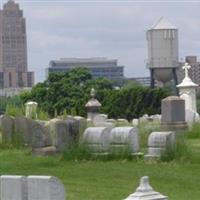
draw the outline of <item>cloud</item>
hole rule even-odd
[[[117,58],[120,65],[125,65],[125,74],[128,76],[139,76],[150,75],[145,65],[145,59],[147,59],[146,36],[145,32],[162,16],[166,17],[173,24],[179,28],[179,36],[180,58],[190,54],[198,54],[200,44],[199,40],[200,30],[200,14],[199,9],[200,3],[186,3],[180,2],[160,3],[156,2],[151,3],[145,2],[141,3],[135,2],[118,2],[114,1],[107,3],[84,2],[54,1],[30,1],[20,0],[20,4],[24,11],[24,14],[27,20],[28,47],[29,63],[30,68],[36,71],[37,80],[44,80],[44,70],[48,65],[49,61],[53,59],[58,59],[61,57],[89,57],[104,56],[110,58]]]

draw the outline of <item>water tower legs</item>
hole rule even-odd
[[[154,69],[152,68],[150,68],[150,78],[151,84],[150,82],[151,86],[150,84],[151,88],[153,88],[155,87],[155,82],[154,73]]]

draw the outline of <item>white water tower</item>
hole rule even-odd
[[[176,86],[177,84],[177,79],[176,70],[179,66],[178,57],[178,29],[167,20],[164,17],[160,18],[158,22],[150,28],[147,32],[148,54],[148,61],[147,66],[150,70],[151,74],[151,86],[154,87],[154,81],[155,79],[164,83],[168,82],[172,79],[174,79]]]

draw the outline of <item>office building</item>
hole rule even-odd
[[[32,87],[34,83],[34,73],[28,71],[27,62],[27,47],[26,24],[25,19],[23,16],[23,11],[20,9],[19,4],[15,3],[13,0],[9,0],[8,2],[4,4],[2,9],[0,11],[0,89],[13,88],[17,88]]]
[[[50,61],[49,66],[50,67],[46,69],[46,72],[47,78],[49,73],[56,72],[67,72],[74,68],[80,67],[84,67],[88,69],[94,79],[98,78],[103,77],[113,80],[122,80],[124,77],[124,66],[118,66],[117,61],[117,59],[109,59],[102,57],[96,57],[94,58],[63,58],[59,60],[54,60]]]

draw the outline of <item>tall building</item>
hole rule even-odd
[[[59,60],[54,60],[50,61],[49,66],[50,67],[46,69],[47,78],[49,73],[54,72],[67,72],[72,69],[78,67],[83,67],[88,68],[93,78],[97,78],[104,77],[113,80],[122,80],[124,77],[124,66],[118,66],[117,61],[116,59],[109,59],[102,57],[96,57],[94,58],[63,58]]]
[[[34,83],[34,73],[28,71],[27,64],[27,47],[26,24],[25,19],[23,16],[23,11],[19,8],[19,4],[15,3],[13,0],[9,0],[8,2],[4,4],[2,9],[0,9],[0,88],[13,88],[32,87]]]

